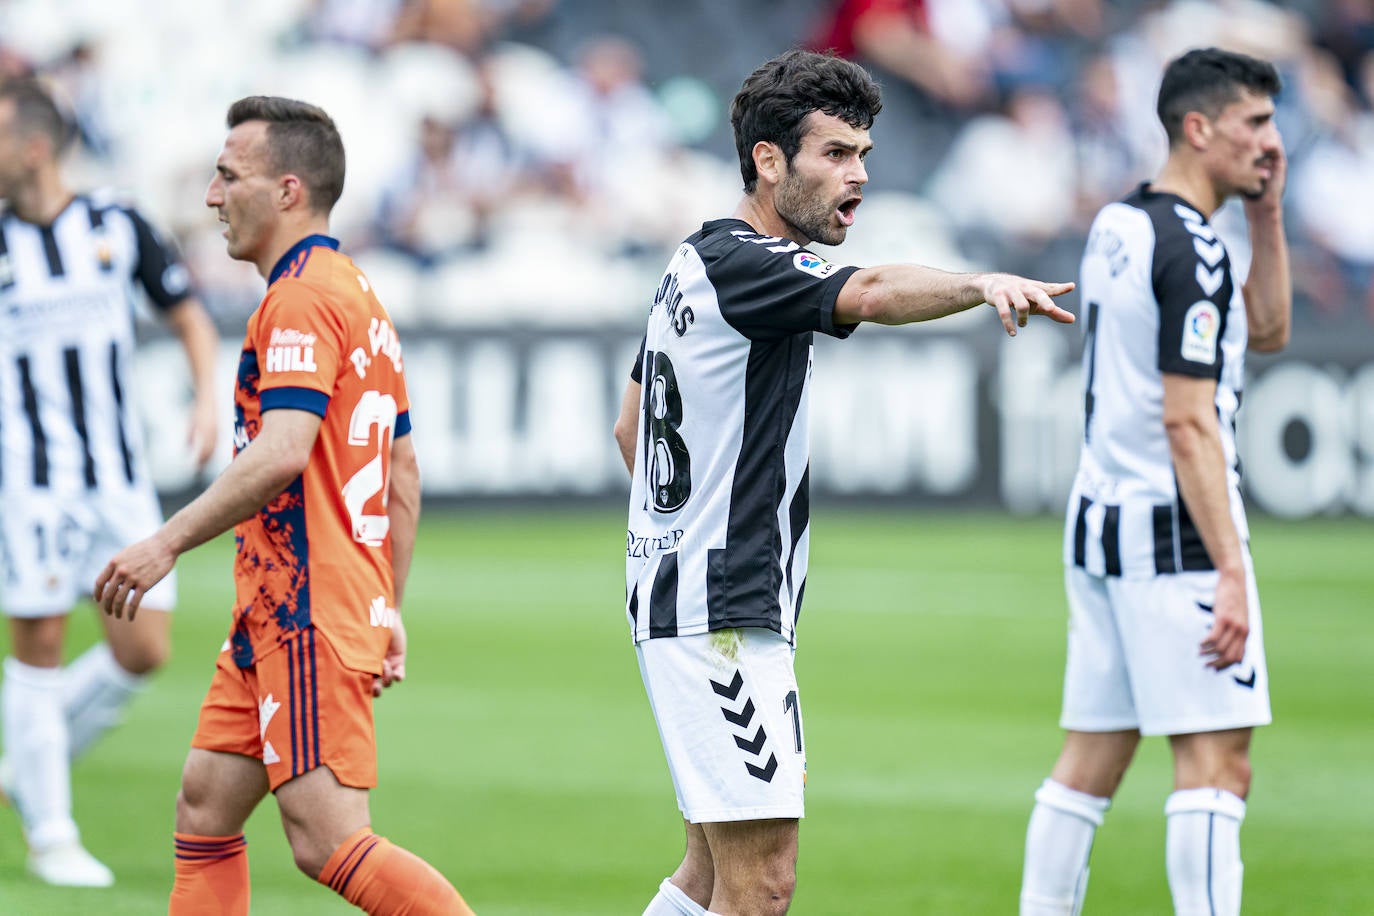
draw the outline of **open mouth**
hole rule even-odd
[[[841,224],[847,227],[852,225],[854,222],[856,210],[861,201],[861,197],[856,196],[843,200],[836,209]]]

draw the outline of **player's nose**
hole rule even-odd
[[[217,174],[208,185],[205,196],[205,203],[207,207],[215,208],[223,205],[223,195],[220,180]]]

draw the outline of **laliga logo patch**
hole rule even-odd
[[[1206,300],[1201,300],[1191,305],[1185,316],[1181,345],[1181,356],[1188,360],[1203,363],[1215,363],[1217,339],[1220,326],[1220,313],[1216,305]]]
[[[793,262],[796,269],[820,278],[824,278],[834,271],[837,265],[826,261],[812,253],[803,251],[794,255]]]

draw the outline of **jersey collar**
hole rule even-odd
[[[295,243],[278,261],[271,271],[268,280],[269,286],[283,276],[289,273],[297,277],[309,256],[310,249],[317,247],[326,247],[337,251],[341,243],[335,238],[320,234],[312,234]]]

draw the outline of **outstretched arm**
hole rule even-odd
[[[94,599],[105,612],[119,618],[126,609],[132,620],[145,593],[171,570],[178,556],[255,514],[305,470],[323,418],[308,411],[283,408],[264,412],[260,432],[201,495],[171,517],[155,534],[120,551],[111,559],[95,582]]]
[[[1009,274],[991,273],[951,273],[917,265],[902,264],[861,269],[852,274],[841,289],[834,310],[834,323],[838,325],[864,321],[893,325],[937,319],[965,310],[984,302],[995,307],[1008,334],[1015,337],[1017,326],[1024,327],[1030,315],[1041,314],[1061,323],[1072,323],[1075,316],[1052,303],[1052,298],[1072,290],[1075,284],[1037,281]]]
[[[203,467],[212,455],[216,442],[218,426],[216,404],[214,394],[214,374],[219,335],[210,317],[200,302],[193,297],[187,297],[167,310],[163,317],[170,330],[177,336],[186,353],[191,372],[194,399],[188,438],[197,468]]]

